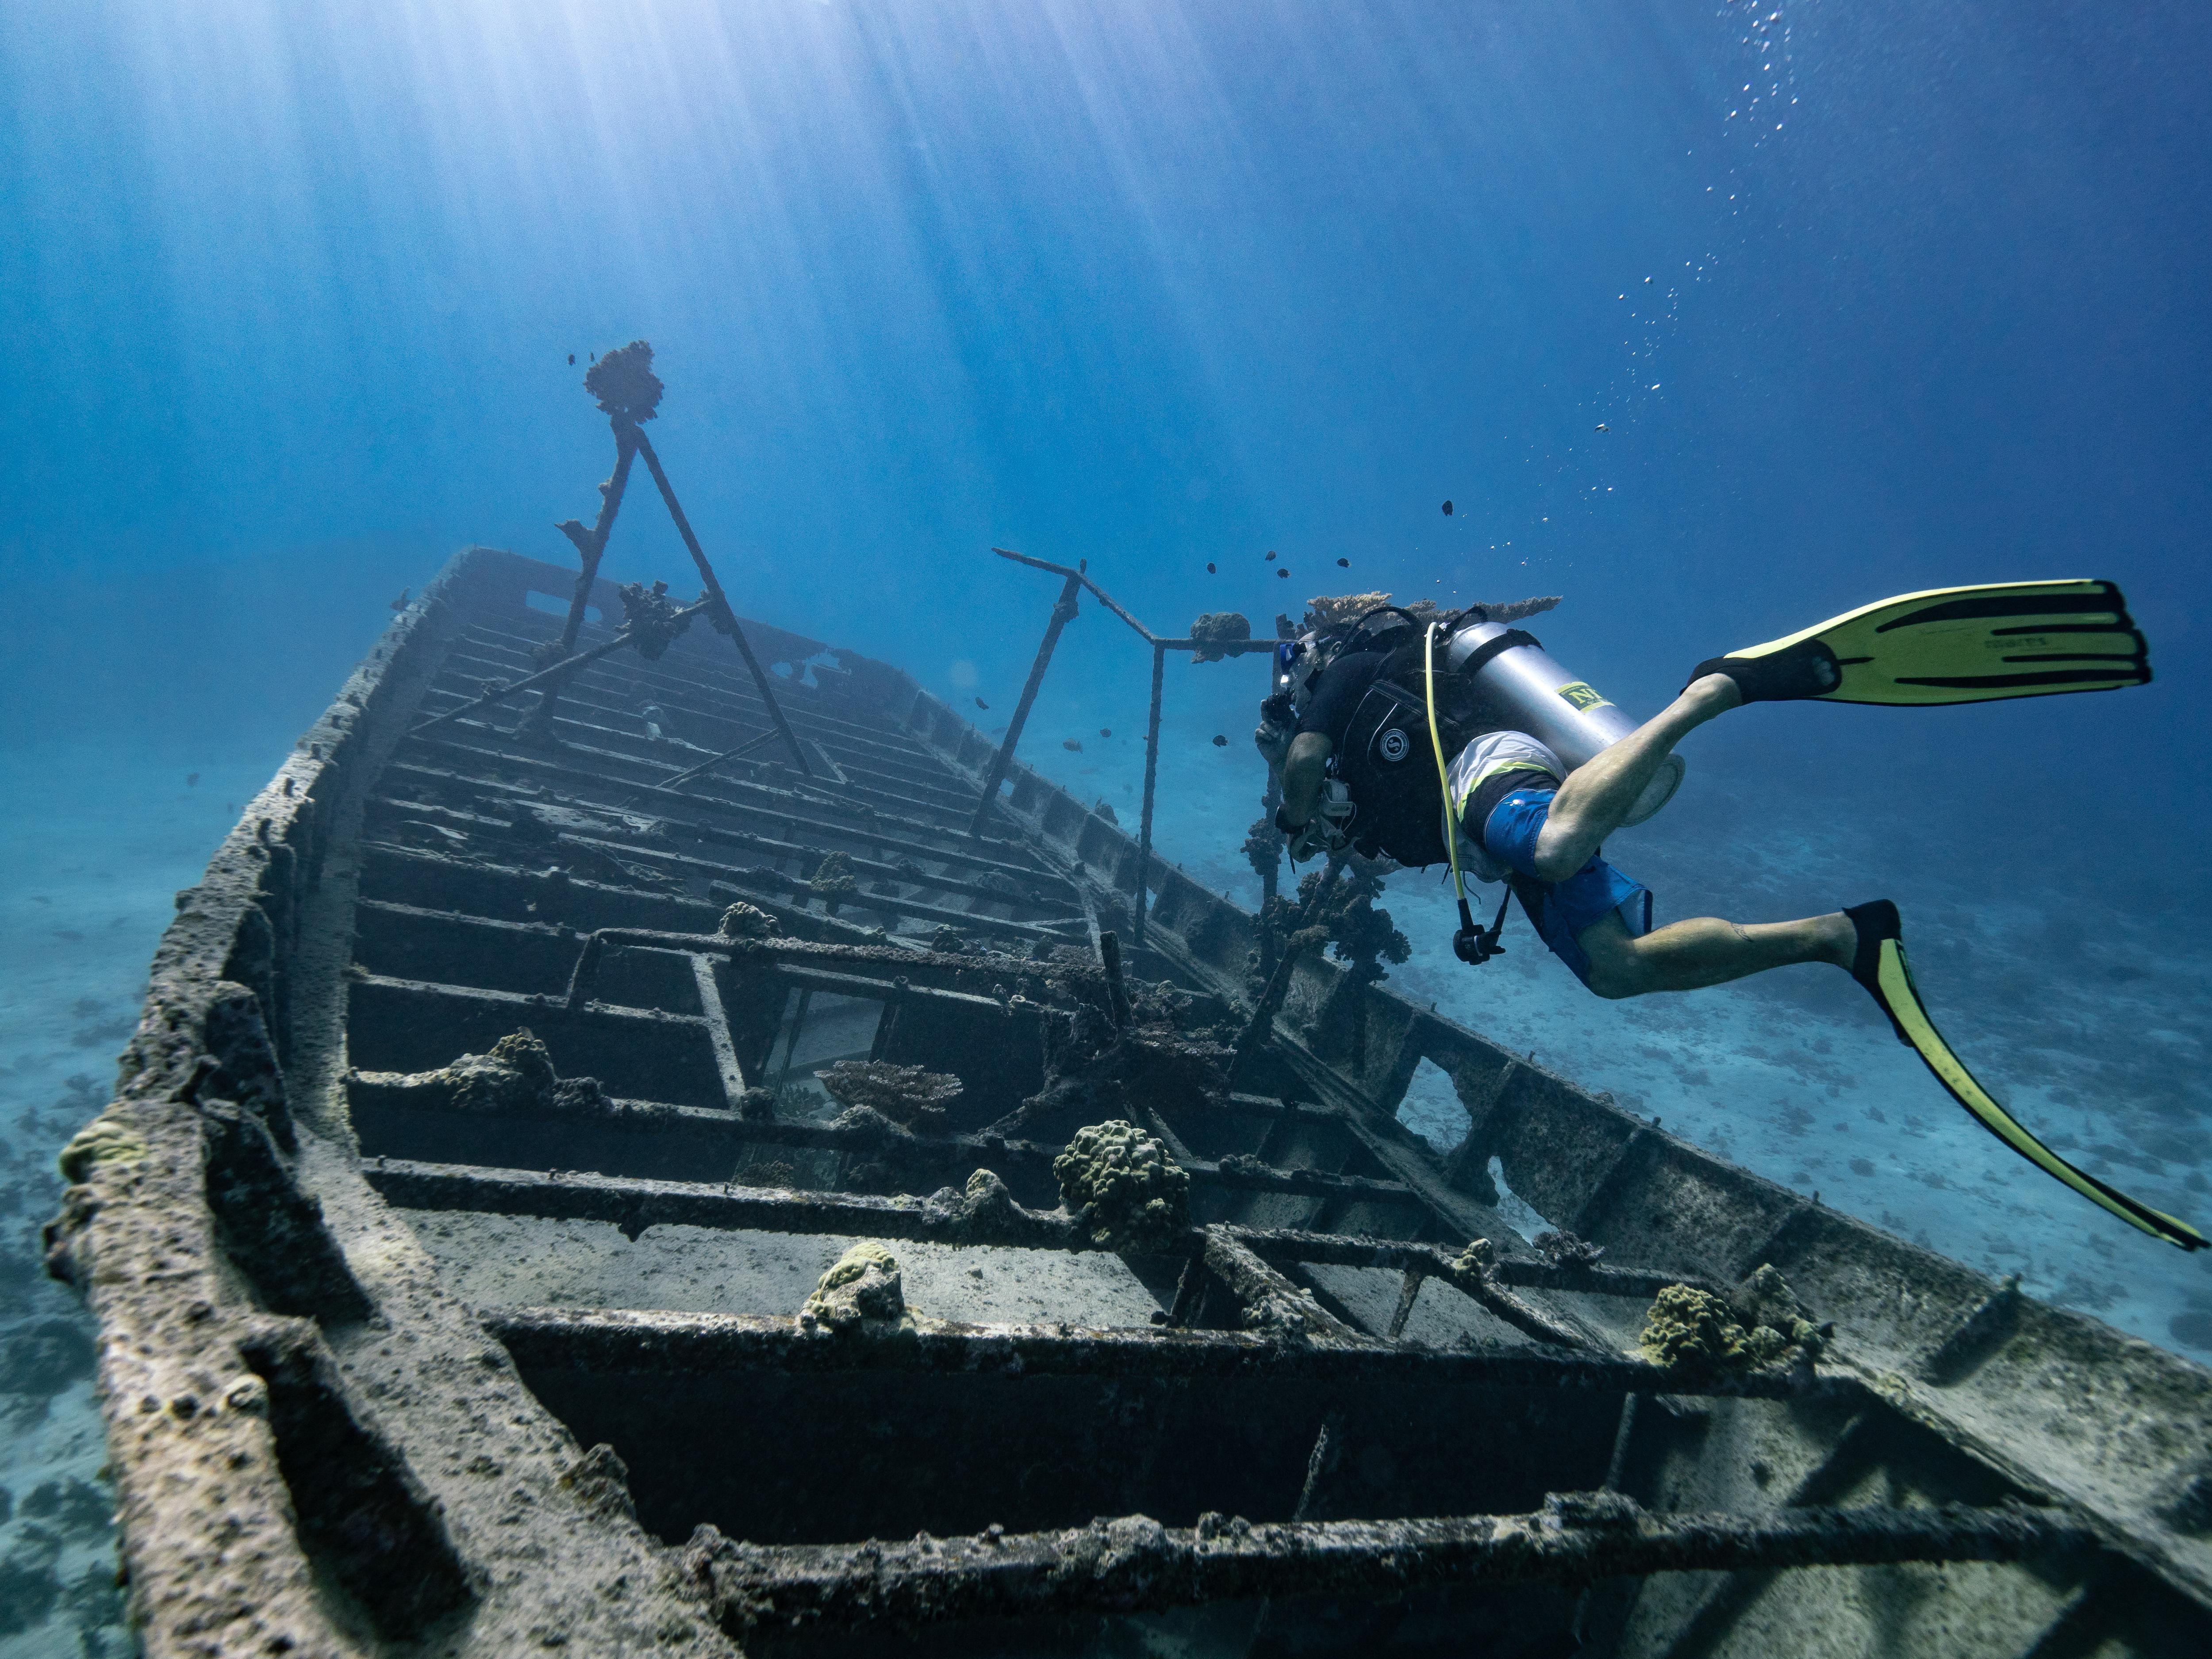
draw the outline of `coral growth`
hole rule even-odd
[[[1348,625],[1364,614],[1392,603],[1389,592],[1378,591],[1337,596],[1316,596],[1309,600],[1304,623],[1304,629],[1326,631]],[[1480,607],[1492,622],[1510,623],[1552,610],[1559,603],[1559,595],[1537,597],[1518,601],[1489,603]],[[1446,615],[1429,599],[1415,599],[1401,607],[1413,617],[1419,626]]]
[[[526,1027],[498,1040],[487,1055],[464,1054],[443,1069],[403,1079],[400,1085],[441,1093],[449,1107],[458,1112],[495,1115],[525,1113],[544,1109],[560,1111],[599,1106],[606,1097],[598,1080],[591,1078],[558,1079],[545,1045]]]
[[[1079,1129],[1052,1165],[1064,1206],[1088,1228],[1093,1243],[1102,1247],[1158,1253],[1171,1249],[1188,1225],[1188,1175],[1171,1158],[1160,1141],[1126,1121],[1113,1120]]]
[[[1470,1242],[1451,1263],[1451,1272],[1455,1277],[1465,1276],[1473,1277],[1486,1273],[1496,1259],[1495,1249],[1486,1238],[1477,1238]]]
[[[605,354],[588,369],[584,380],[585,390],[597,400],[599,409],[617,419],[635,423],[653,419],[665,387],[653,371],[653,351],[648,342],[638,340]]]
[[[1336,596],[1315,596],[1310,599],[1304,622],[1304,629],[1328,631],[1348,626],[1364,615],[1392,603],[1389,592],[1375,591]],[[1431,600],[1418,599],[1404,606],[1422,624],[1443,615]]]
[[[1538,1233],[1532,1241],[1535,1248],[1554,1267],[1574,1268],[1592,1266],[1604,1255],[1604,1247],[1583,1239],[1569,1231],[1560,1230]]]
[[[773,939],[781,935],[781,924],[774,916],[749,903],[739,902],[731,904],[724,912],[719,925],[719,932],[724,938],[762,939]]]
[[[815,1074],[832,1098],[846,1107],[866,1107],[896,1122],[917,1130],[941,1131],[947,1126],[947,1106],[963,1092],[963,1083],[957,1075],[880,1061],[841,1061]]]
[[[1825,1346],[1821,1334],[1804,1316],[1804,1310],[1775,1269],[1765,1265],[1753,1278],[1750,1310],[1754,1322],[1747,1331],[1725,1301],[1709,1292],[1680,1284],[1662,1289],[1650,1309],[1640,1342],[1641,1352],[1656,1364],[1707,1374],[1745,1371],[1817,1358]]]
[[[149,1149],[141,1138],[112,1119],[100,1116],[80,1129],[59,1153],[58,1168],[65,1179],[72,1182],[83,1182],[95,1168],[106,1164],[119,1167],[143,1160]]]
[[[865,1240],[854,1244],[823,1275],[798,1316],[801,1325],[839,1331],[875,1322],[899,1322],[906,1316],[900,1267],[894,1254],[879,1241]]]
[[[832,916],[836,915],[841,903],[852,898],[859,890],[859,884],[849,857],[842,851],[834,851],[826,854],[817,866],[810,883],[812,896],[823,899],[826,912]]]
[[[1249,641],[1253,636],[1250,621],[1240,613],[1225,611],[1203,613],[1190,625],[1189,638],[1207,643]],[[1227,653],[1217,649],[1202,648],[1193,653],[1193,662],[1223,661]]]
[[[933,1235],[955,1241],[983,1237],[1005,1231],[1011,1223],[1024,1215],[1004,1181],[994,1171],[987,1168],[973,1170],[960,1191],[946,1186],[927,1198],[925,1207],[933,1222]]]
[[[625,615],[625,625],[632,647],[647,660],[657,660],[689,625],[690,617],[680,614],[680,608],[666,598],[667,587],[665,581],[655,580],[649,590],[638,583],[625,584],[617,591]]]
[[[1340,880],[1323,894],[1324,871],[1310,871],[1300,884],[1299,895],[1307,929],[1323,928],[1334,956],[1348,965],[1347,980],[1360,984],[1388,977],[1382,963],[1403,963],[1410,958],[1410,942],[1395,926],[1390,913],[1374,905],[1383,890],[1382,875],[1371,869],[1347,864]]]
[[[1249,826],[1241,849],[1255,873],[1265,881],[1279,870],[1284,848],[1284,837],[1269,817],[1262,815]]]

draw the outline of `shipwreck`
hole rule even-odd
[[[1190,880],[1151,848],[1152,768],[1136,836],[1021,764],[1017,744],[1060,629],[1081,605],[1115,611],[1152,651],[1155,755],[1162,662],[1267,648],[1228,628],[1160,636],[1062,565],[1043,649],[1006,739],[994,744],[898,668],[735,612],[644,430],[661,390],[636,348],[593,383],[617,447],[596,524],[566,525],[580,569],[473,547],[404,608],[177,904],[112,1102],[70,1143],[48,1261],[93,1307],[132,1616],[151,1655],[1023,1653],[2039,1656],[2202,1653],[2212,1618],[2212,1375],[1733,1167],[1317,949],[1357,921],[1334,872],[1255,917]],[[599,562],[640,459],[696,559],[699,599],[600,580]],[[1446,1073],[1467,1112],[1464,1139],[1441,1154],[1395,1115],[1424,1060]],[[1500,1212],[1510,1193],[1550,1224],[1526,1238]]]

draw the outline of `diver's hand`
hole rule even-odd
[[[1349,830],[1357,815],[1357,807],[1342,781],[1330,779],[1325,785],[1316,811],[1304,825],[1293,826],[1285,822],[1283,811],[1279,810],[1277,826],[1291,837],[1289,853],[1294,861],[1304,861],[1322,853],[1332,854],[1342,852],[1350,843]]]
[[[1289,731],[1271,722],[1264,721],[1255,727],[1252,735],[1255,747],[1273,769],[1280,770],[1287,758],[1291,735]]]

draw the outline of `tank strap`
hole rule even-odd
[[[1507,650],[1526,646],[1540,649],[1540,641],[1530,634],[1517,629],[1510,629],[1476,649],[1455,672],[1462,678],[1471,678],[1490,662]]]

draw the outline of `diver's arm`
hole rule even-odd
[[[1326,764],[1334,750],[1330,738],[1317,732],[1299,733],[1291,742],[1283,765],[1283,801],[1278,820],[1279,825],[1293,830],[1305,825],[1314,814],[1324,779]]]

